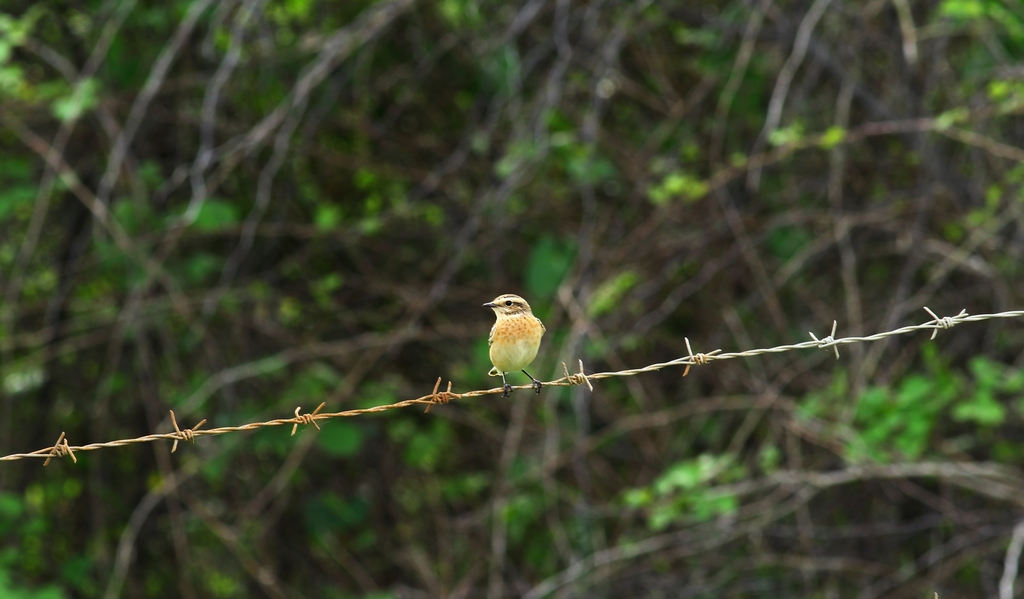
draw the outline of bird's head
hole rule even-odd
[[[523,298],[513,294],[504,294],[497,297],[490,302],[483,304],[483,307],[492,308],[497,317],[508,316],[514,316],[522,314],[533,314],[529,305]]]

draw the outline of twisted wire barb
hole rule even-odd
[[[151,434],[139,437],[77,446],[70,446],[63,432],[55,445],[27,453],[18,453],[0,457],[0,461],[11,461],[33,458],[45,459],[44,466],[54,457],[70,456],[77,463],[74,453],[165,440],[173,440],[172,452],[176,449],[178,441],[194,442],[196,437],[219,435],[275,426],[292,425],[293,436],[299,425],[313,425],[319,430],[318,421],[383,412],[415,405],[427,405],[427,412],[431,406],[444,404],[456,399],[465,399],[504,393],[501,387],[457,393],[451,391],[452,382],[448,382],[447,391],[438,391],[442,380],[439,376],[431,393],[422,397],[374,407],[322,413],[323,402],[310,414],[300,414],[301,407],[296,408],[294,417],[230,426],[199,430],[205,419],[190,429],[179,429],[172,410],[171,417],[175,432]],[[592,381],[609,378],[633,376],[674,366],[685,366],[683,377],[688,373],[691,366],[707,364],[714,361],[804,349],[824,349],[833,348],[838,358],[838,346],[880,340],[924,330],[932,330],[932,340],[940,330],[948,329],[958,324],[1001,318],[1016,318],[1024,316],[1024,310],[987,314],[969,315],[964,309],[954,317],[938,317],[930,308],[924,307],[933,320],[867,336],[835,338],[837,323],[833,322],[832,333],[820,340],[811,333],[812,341],[766,348],[724,353],[717,349],[707,353],[694,353],[687,338],[686,343],[688,355],[672,360],[634,369],[586,374],[580,359],[580,373],[570,373],[563,362],[564,377],[542,384],[546,386],[567,386],[586,385],[593,391]],[[519,385],[512,389],[532,389],[533,385]]]
[[[838,344],[834,338],[837,328],[837,321],[834,320],[832,329],[830,334],[820,340],[815,336],[813,332],[809,332],[810,337],[817,343],[819,348],[824,349],[831,347],[834,351],[837,361],[840,357],[838,349]],[[931,339],[934,339],[937,332],[937,328],[933,333]]]
[[[684,337],[684,340],[687,348],[689,360],[691,361],[687,362],[682,376],[685,377],[689,374],[690,367],[694,365],[705,365],[716,355],[721,353],[722,349],[717,349],[705,354],[700,352],[694,354],[688,338]],[[582,370],[582,361],[580,365]]]
[[[170,410],[170,418],[175,430],[176,438],[175,438],[172,446],[171,453],[175,453],[179,440],[184,440],[194,444],[195,431],[197,430],[206,423],[206,419],[201,420],[198,424],[193,427],[182,430],[178,427],[173,410]]]
[[[439,376],[435,384],[431,396],[431,404],[426,407],[425,413],[429,413],[431,406],[437,404],[446,404],[458,395],[451,392],[452,384],[451,380],[448,382],[447,391],[438,392],[438,389],[443,378]],[[581,364],[581,371],[582,369],[582,362]]]
[[[303,424],[307,425],[312,424],[318,431],[321,430],[316,421],[316,417],[327,403],[322,401],[321,404],[310,414],[300,415],[301,406],[296,408],[294,413],[296,422],[293,425],[291,433],[291,437],[295,435],[299,424]]]

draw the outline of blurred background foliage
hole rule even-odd
[[[493,316],[479,305],[505,291],[525,295],[549,329],[532,372],[548,380],[581,358],[588,371],[637,367],[698,351],[766,347],[825,334],[834,318],[845,336],[927,321],[924,304],[941,314],[993,312],[1024,307],[1024,4],[1019,0],[522,0],[515,2],[464,0],[218,0],[37,2],[7,0],[0,19],[0,455],[46,447],[64,430],[74,445],[169,431],[168,409],[184,424],[231,425],[280,417],[326,402],[329,410],[375,406],[425,394],[439,375],[460,391],[491,387],[486,339]],[[1024,327],[1010,319],[842,349],[763,356],[619,380],[476,400],[334,421],[290,437],[288,426],[201,440],[171,455],[169,442],[78,454],[78,460],[4,462],[0,469],[0,597],[110,597],[849,597],[998,596],[1011,534],[1024,513]]]

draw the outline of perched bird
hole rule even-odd
[[[541,382],[525,371],[525,367],[532,363],[538,352],[541,339],[546,329],[541,321],[532,314],[529,304],[519,296],[512,294],[503,294],[482,306],[493,309],[497,319],[489,334],[489,356],[494,367],[490,373],[493,376],[500,372],[503,382],[503,397],[508,397],[512,390],[505,378],[505,374],[519,369],[532,380],[535,390],[539,394],[542,386]]]

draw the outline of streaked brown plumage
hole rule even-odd
[[[513,294],[504,294],[483,305],[494,310],[496,317],[496,321],[490,332],[489,343],[490,349],[489,353],[493,366],[492,375],[501,374],[503,381],[504,396],[508,396],[512,389],[505,379],[505,373],[521,370],[532,380],[538,394],[542,383],[524,370],[536,357],[542,336],[546,330],[542,322],[534,316],[528,303],[522,298]]]

